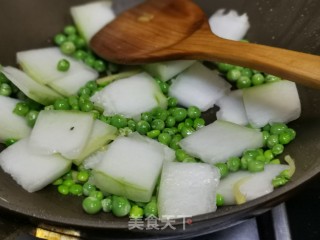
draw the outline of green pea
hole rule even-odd
[[[149,203],[148,202],[144,208],[144,213],[145,217],[152,217],[150,216],[157,217],[158,215],[158,211],[157,202],[155,197],[152,197],[151,201]]]
[[[251,78],[253,73],[252,74],[252,70],[248,68],[243,68],[241,71],[241,76],[245,76],[246,77]]]
[[[267,83],[275,82],[281,80],[280,78],[273,75],[270,75],[270,74],[266,76],[265,81]]]
[[[95,62],[96,60],[94,56],[88,55],[87,55],[84,60],[84,63],[90,67],[94,67]]]
[[[168,114],[167,110],[163,109],[164,108],[156,107],[158,108],[154,108],[151,113],[152,113],[153,118],[155,119],[159,119],[165,121],[167,118],[169,114]]]
[[[136,126],[137,124],[134,120],[130,119],[129,121],[128,119],[127,126],[133,131],[137,130],[136,129]]]
[[[112,198],[113,197],[109,196],[107,197],[102,200],[101,199],[102,209],[104,212],[111,212],[112,210]]]
[[[289,134],[290,134],[291,138],[291,140],[295,139],[296,135],[296,131],[294,129],[290,128],[288,128],[285,132]]]
[[[93,64],[93,68],[100,73],[106,71],[106,67],[107,68],[105,63],[103,62],[105,61],[99,60],[95,60]]]
[[[251,82],[250,78],[245,76],[241,76],[237,81],[236,84],[237,88],[242,89],[247,88],[251,86]]]
[[[274,157],[272,150],[268,149],[270,150],[266,150],[264,153],[264,155],[266,162],[270,162]]]
[[[83,189],[83,193],[85,196],[89,196],[91,192],[96,191],[96,187],[92,184],[88,182],[86,182],[85,184],[84,182]]]
[[[68,102],[71,107],[78,106],[79,106],[79,101],[78,96],[72,96],[68,97]]]
[[[202,118],[196,118],[194,121],[193,128],[197,130],[205,126],[205,120]]]
[[[92,91],[96,90],[98,87],[97,83],[95,82],[97,81],[90,81],[86,83],[85,87],[89,89],[91,92],[92,94]],[[89,93],[89,95],[93,95],[91,94]]]
[[[200,118],[201,114],[201,110],[198,107],[194,106],[190,106],[187,111],[188,117],[190,117],[192,119]]]
[[[72,25],[69,25],[65,26],[63,31],[64,31],[65,34],[70,35],[78,33],[77,32],[76,27]]]
[[[270,161],[270,164],[280,164],[281,163],[279,159],[274,159]]]
[[[28,112],[26,116],[27,124],[31,127],[33,127],[35,123],[38,116],[39,112],[34,110],[32,110]]]
[[[24,102],[18,102],[15,107],[13,111],[16,114],[20,116],[26,116],[30,109],[28,104]]]
[[[63,185],[64,184],[58,186],[58,192],[63,195],[68,195],[69,193],[69,186]]]
[[[228,170],[232,172],[235,172],[239,170],[241,165],[241,161],[240,158],[236,157],[232,157],[228,159],[226,165],[227,163]]]
[[[291,175],[289,175],[289,170],[287,169],[285,170],[283,170],[280,174],[281,177],[285,177],[284,178],[289,180],[290,178],[291,180]]]
[[[10,96],[12,93],[12,89],[10,85],[6,83],[2,83],[0,86],[0,95],[3,96]]]
[[[131,208],[129,216],[132,219],[142,218],[144,214],[144,212],[143,208],[140,207],[136,205],[133,205]]]
[[[72,34],[67,36],[67,41],[70,41],[74,43],[75,45],[75,42],[78,37],[76,34]]]
[[[88,181],[89,177],[89,175],[88,171],[79,171],[77,175],[77,180],[81,182],[85,182]]]
[[[270,129],[270,133],[276,135],[283,133],[288,128],[286,124],[282,123],[275,123],[271,125]]]
[[[160,131],[164,129],[165,128],[165,124],[163,120],[159,119],[154,119],[156,120],[153,120],[151,124],[151,128],[155,130],[160,130]]]
[[[185,151],[181,149],[177,149],[175,152],[176,159],[179,161],[183,161],[185,158],[189,157],[189,156]]]
[[[126,198],[117,196],[112,196],[112,212],[115,216],[120,217],[121,217],[125,216],[129,214],[131,208],[131,204],[130,203]]]
[[[74,58],[78,60],[83,60],[87,57],[87,53],[85,51],[81,50],[76,50],[73,55]]]
[[[174,136],[171,141],[169,147],[175,150],[176,150],[180,148],[179,143],[181,141],[182,137],[180,134],[178,134]]]
[[[104,122],[108,124],[110,124],[111,120],[111,118],[103,115],[100,115],[99,119]]]
[[[89,214],[95,214],[101,211],[102,207],[101,200],[97,199],[98,198],[91,197],[89,196],[84,199],[82,203],[82,206],[85,212]]]
[[[181,135],[184,137],[186,137],[192,134],[195,130],[191,127],[186,127],[186,126],[182,128],[181,131]]]
[[[219,71],[223,72],[227,72],[232,69],[234,68],[234,66],[230,64],[226,63],[218,63],[217,66]]]
[[[62,184],[63,183],[63,179],[61,178],[59,178],[57,179],[51,184],[57,186]]]
[[[69,103],[69,99],[65,98],[61,98],[63,99],[58,99],[54,102],[54,106],[53,104],[55,110],[67,110],[71,109],[71,107]]]
[[[84,38],[77,36],[77,37],[74,41],[74,43],[77,49],[80,49],[86,47],[86,42]]]
[[[241,76],[241,71],[237,69],[233,68],[228,71],[226,76],[227,78],[230,82],[234,82],[238,80]]]
[[[219,208],[219,206],[223,206],[224,204],[224,199],[223,195],[217,193],[216,196],[216,204]]]
[[[86,87],[81,87],[78,92],[78,95],[81,96],[89,96],[90,97],[92,92],[90,88]]]
[[[153,117],[151,113],[147,112],[143,113],[141,115],[141,120],[143,120],[149,123],[151,123],[153,119]]]
[[[72,180],[74,179],[65,179],[62,184],[69,187],[75,184],[76,183]]]
[[[269,131],[262,131],[264,145],[268,144],[267,143],[267,141],[270,135]]]
[[[147,134],[147,132],[149,132],[151,128],[150,124],[146,121],[144,120],[140,120],[137,124],[136,128],[137,132],[143,135]]]
[[[228,175],[229,171],[227,165],[224,163],[216,163],[215,166],[219,169],[221,178],[222,178]]]
[[[80,110],[84,112],[89,112],[93,110],[94,108],[94,107],[93,103],[89,100],[85,100],[82,104],[80,101],[79,107],[80,105]]]
[[[271,148],[273,149],[271,149],[273,154],[276,155],[278,155],[282,153],[284,149],[284,146],[281,144],[276,144]]]
[[[62,59],[58,61],[57,66],[57,70],[63,72],[64,72],[68,71],[70,67],[70,63],[69,61],[65,59]]]
[[[178,103],[178,100],[176,98],[172,97],[171,97],[169,98],[168,99],[168,107],[171,108],[176,107]]]
[[[179,123],[177,128],[179,133],[180,131],[181,133],[182,128],[186,127],[185,126],[185,124],[186,123],[182,122],[180,123]]]
[[[184,127],[191,127],[192,129],[193,125],[193,120],[191,118],[187,118],[184,122],[185,123]]]
[[[277,135],[270,135],[267,140],[267,145],[269,149],[270,147],[270,149],[274,146],[279,143],[279,140]]]
[[[152,130],[148,132],[147,131],[147,136],[150,138],[157,138],[159,136],[160,132],[160,130]]]
[[[172,116],[175,118],[176,122],[182,122],[187,116],[187,110],[183,108],[175,108],[173,112],[172,111]]]
[[[99,199],[97,200],[101,200],[105,197],[104,196],[102,192],[97,190],[94,190],[89,193],[89,197],[93,197]]]
[[[167,94],[168,94],[169,89],[169,85],[165,82],[160,82],[162,83],[159,83],[160,88],[162,92],[162,93]]]
[[[162,133],[163,131],[163,133],[167,133],[171,135],[172,136],[174,136],[178,131],[178,129],[174,127],[170,128],[167,128],[163,129]]]
[[[260,172],[264,170],[264,163],[260,161],[252,160],[253,161],[249,161],[248,164],[248,170],[251,172]]]
[[[64,34],[60,33],[54,36],[54,43],[59,46],[64,42],[68,39],[67,38]]]
[[[62,52],[63,53],[67,55],[71,55],[72,54],[76,51],[76,47],[74,43],[71,41],[65,41],[60,45],[60,49]]]
[[[172,139],[171,135],[167,133],[160,133],[158,137],[158,141],[163,144],[168,145],[169,145]]]
[[[69,189],[70,194],[77,196],[81,196],[83,192],[83,188],[82,185],[78,184],[73,184],[75,185],[71,185],[69,188]]]
[[[285,178],[280,176],[275,177],[272,181],[272,184],[275,188],[278,187],[285,185],[288,181],[289,180]]]
[[[265,79],[264,80],[264,76],[260,73],[257,73],[253,75],[251,80],[253,85],[256,86],[263,84]]]
[[[115,115],[111,117],[111,125],[112,125],[118,128],[123,128],[127,126],[127,119],[124,117],[120,115]]]
[[[8,138],[10,139],[6,139],[4,143],[7,147],[11,145],[12,145],[18,141],[19,140],[12,138]]]
[[[255,150],[247,150],[246,152],[245,150],[244,156],[249,158],[253,159],[259,155],[259,151]]]
[[[64,179],[72,179],[72,172],[70,171],[64,175],[63,178]]]
[[[172,116],[168,116],[165,123],[166,127],[169,127],[170,128],[175,126],[176,122],[175,118]]]
[[[242,156],[240,160],[241,162],[241,166],[240,164],[241,169],[245,170],[248,169],[248,159],[246,157]]]

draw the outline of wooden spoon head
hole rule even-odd
[[[138,64],[162,60],[167,57],[160,53],[164,53],[170,51],[170,46],[175,45],[190,36],[204,24],[207,24],[207,18],[201,9],[190,0],[149,0],[121,14],[113,21],[100,30],[92,39],[90,44],[95,53],[101,57],[110,61],[125,64]]]

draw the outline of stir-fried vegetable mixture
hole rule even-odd
[[[78,20],[78,28],[74,25],[68,25],[53,38],[53,43],[58,47],[21,52],[16,55],[23,71],[10,67],[2,67],[0,74],[0,104],[1,108],[0,139],[7,147],[0,155],[0,166],[28,191],[34,192],[52,183],[60,194],[82,197],[83,210],[89,214],[109,212],[119,217],[128,216],[132,218],[186,214],[194,215],[214,211],[218,207],[230,204],[240,204],[263,195],[287,183],[293,175],[295,168],[294,162],[289,156],[284,158],[290,165],[280,163],[285,146],[295,139],[297,133],[286,124],[300,115],[300,103],[294,83],[251,69],[224,63],[216,63],[209,69],[206,63],[191,61],[176,61],[151,64],[133,69],[105,61],[89,50],[86,28],[80,25]],[[220,106],[216,121],[206,121],[204,117],[207,110],[211,112],[214,105]],[[285,103],[274,103],[284,96],[291,99]],[[77,15],[77,9],[73,7],[73,14]]]

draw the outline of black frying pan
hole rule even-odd
[[[81,208],[81,198],[68,196],[61,196],[54,187],[50,186],[36,193],[29,194],[20,187],[6,174],[0,169],[0,212],[18,213],[28,217],[36,222],[45,222],[60,225],[70,225],[80,228],[95,229],[95,233],[102,231],[109,238],[134,236],[138,237],[163,236],[187,236],[203,234],[217,230],[234,223],[242,219],[259,214],[285,200],[298,190],[310,179],[316,176],[320,171],[320,91],[300,86],[299,91],[302,104],[302,116],[290,124],[297,132],[297,137],[295,141],[287,146],[284,154],[289,154],[296,159],[297,170],[291,182],[270,194],[240,206],[224,207],[213,213],[193,217],[193,223],[184,229],[173,230],[137,232],[128,231],[128,218],[115,218],[110,214],[86,215]],[[316,54],[320,54],[320,2],[316,0],[292,0],[272,0],[268,1],[260,0],[253,1],[247,0],[214,0],[198,0],[197,3],[210,15],[219,8],[233,9],[248,13],[251,25],[247,38],[253,42],[286,48]],[[89,1],[81,0],[12,0],[8,1],[0,1],[0,64],[5,65],[15,65],[15,52],[23,50],[44,47],[51,45],[51,38],[62,29],[64,25],[71,22],[69,11],[69,6],[83,3]],[[207,119],[214,119],[213,112],[207,114]],[[127,4],[133,1],[127,0]],[[181,222],[177,221],[179,227]]]

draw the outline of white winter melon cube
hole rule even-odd
[[[32,151],[29,147],[29,139],[25,138],[10,146],[4,150],[0,154],[0,165],[5,172],[11,175],[14,180],[26,190],[29,192],[34,192],[41,189],[51,183],[58,178],[70,170],[71,165],[71,161],[64,158],[57,154],[45,155],[40,155]]]
[[[88,138],[88,140],[85,146],[81,152],[79,157],[78,158],[73,160],[73,162],[77,165],[81,164],[83,160],[87,157],[92,153],[96,151],[100,148],[116,138],[118,134],[118,131],[116,127],[110,125],[99,120],[95,120],[93,125],[92,130]]]
[[[216,211],[216,192],[220,177],[220,174],[217,168],[211,166],[205,163],[190,163],[168,162],[165,163],[162,171],[159,191],[158,200],[158,207],[160,219],[185,217],[189,215],[189,217],[202,214]]]
[[[4,67],[2,70],[3,74],[17,87],[27,96],[31,99],[41,104],[46,105],[50,105],[56,100],[62,97],[61,95],[50,88],[35,81],[22,71],[16,68],[10,67]]]
[[[0,142],[4,143],[6,139],[20,139],[29,136],[31,129],[27,124],[27,123],[24,117],[18,116],[17,114],[13,113],[13,110],[19,101],[16,99],[11,98],[3,96],[0,95]]]
[[[219,99],[216,105],[217,105],[221,108],[220,109],[216,114],[218,120],[223,120],[235,123],[244,126],[248,124],[248,121],[243,101],[243,94],[242,90],[234,90],[236,91],[232,91],[227,95]]]
[[[273,179],[277,176],[283,171],[289,168],[289,165],[277,164],[268,164],[267,166],[266,164],[264,171],[256,173],[250,178],[246,180],[241,184],[238,186],[241,193],[245,198],[246,201],[249,201],[265,195],[272,192],[274,189],[274,187],[272,183],[272,179]]]
[[[69,159],[75,159],[79,157],[83,149],[86,145],[92,130],[94,119],[91,113],[56,110],[45,110],[40,112],[30,136],[29,144],[31,148],[40,153],[45,154],[59,153],[63,156]]]
[[[178,60],[174,61],[167,61],[155,63],[147,64],[142,66],[149,74],[163,81],[167,81],[171,79],[192,65],[195,61],[196,60]]]
[[[202,128],[180,141],[181,148],[191,155],[200,159],[205,162],[213,164],[219,162],[226,162],[229,157],[240,156],[245,150],[259,148],[263,146],[263,137],[261,132],[255,129],[249,128],[225,121],[218,120]]]
[[[172,81],[172,84],[169,90],[169,95],[173,97],[177,98],[178,102],[185,107],[196,106],[203,111],[205,111],[212,107],[216,102],[220,98],[230,91],[231,85],[216,72],[209,69],[199,62],[196,62],[190,67],[185,71],[178,75],[177,78]]]
[[[281,80],[273,83],[264,84],[243,90],[243,96],[244,104],[249,122],[253,127],[259,128],[264,126],[269,123],[273,123],[280,122],[286,123],[296,119],[300,116],[301,112],[301,106],[298,92],[295,83],[290,81],[285,80]]]
[[[80,33],[85,39],[88,43],[93,36],[93,35],[97,33],[102,27],[114,19],[115,15],[112,9],[112,1],[107,0],[105,1],[99,1],[71,7],[71,14],[76,25]]]
[[[50,48],[36,49],[19,52],[17,54],[17,60],[20,65],[25,72],[33,79],[38,82],[42,84],[46,84],[53,88],[60,93],[66,96],[76,94],[80,87],[85,85],[89,81],[94,80],[98,77],[98,73],[94,70],[90,68],[83,63],[63,54],[58,47],[48,47]],[[57,69],[57,63],[62,59],[66,59],[70,64],[69,70],[64,72]]]
[[[224,9],[220,9],[214,13],[209,19],[209,24],[212,32],[216,35],[222,38],[224,38],[232,40],[241,40],[246,34],[250,26],[248,18],[248,15],[245,13],[241,15],[238,14],[235,10],[231,10],[228,12]]]
[[[98,188],[105,192],[123,196],[133,201],[146,202],[150,201],[153,192],[162,168],[163,161],[172,161],[174,158],[174,151],[152,139],[145,140],[147,137],[138,136],[134,134],[127,137],[119,137],[111,143],[103,154],[98,157],[101,158],[90,166],[93,168],[93,181]],[[170,150],[171,154],[167,154]]]
[[[165,108],[167,104],[167,100],[161,91],[159,87],[155,81],[151,76],[146,73],[140,73],[133,76],[115,81],[108,85],[103,89],[92,96],[91,100],[97,105],[104,108],[104,114],[108,116],[116,114],[120,114],[128,118],[140,118],[141,113],[149,111],[158,106]]]
[[[221,179],[217,189],[217,193],[223,196],[224,201],[224,205],[232,205],[236,204],[236,202],[234,194],[234,185],[242,179],[246,179],[254,174],[248,171],[236,171],[238,172],[233,172],[229,174],[225,177]]]

